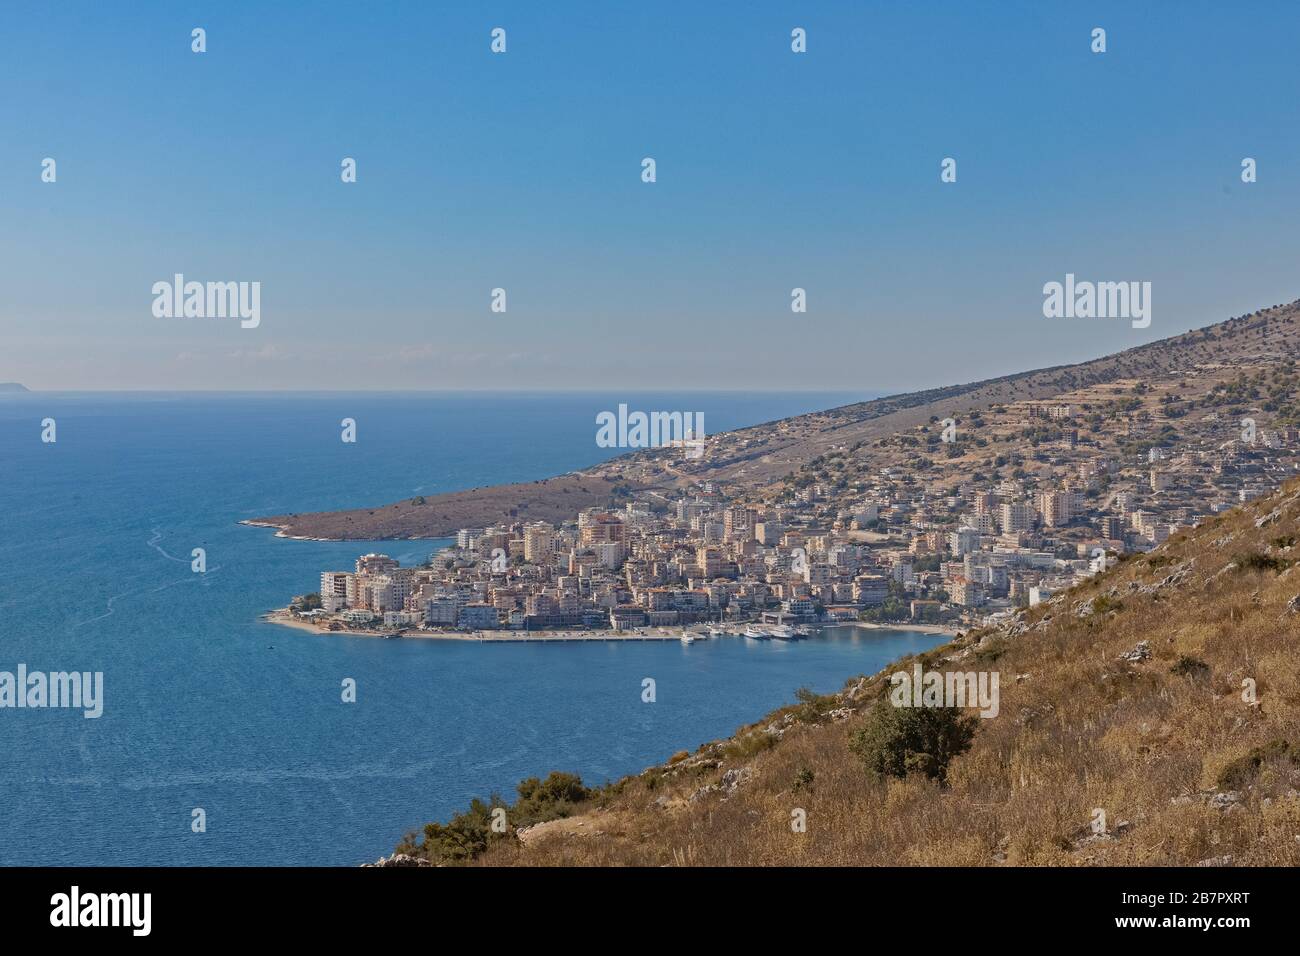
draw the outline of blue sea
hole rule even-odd
[[[847,629],[795,644],[721,639],[702,643],[497,644],[316,635],[258,620],[293,594],[317,590],[321,569],[350,567],[358,554],[378,550],[417,563],[445,541],[317,542],[286,540],[237,522],[254,516],[360,506],[498,482],[530,480],[587,466],[614,453],[594,446],[596,412],[618,408],[703,410],[709,433],[872,397],[837,393],[642,395],[409,393],[35,393],[0,396],[0,671],[103,671],[103,716],[87,720],[77,710],[0,708],[0,864],[354,865],[387,854],[405,832],[453,813],[475,796],[511,793],[518,780],[561,768],[593,784],[625,775],[721,736],[791,700],[797,687],[836,690],[849,678],[936,643],[932,635]],[[340,442],[340,419],[357,420],[357,443]],[[191,572],[190,552],[206,549],[207,573]],[[641,681],[656,679],[657,702],[641,703]],[[57,442],[40,441],[44,418],[56,420]],[[357,702],[342,702],[344,679],[356,680]],[[207,832],[192,832],[194,809],[204,810]]]

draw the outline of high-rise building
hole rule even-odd
[[[889,591],[889,580],[885,575],[867,574],[856,577],[853,583],[853,598],[856,603],[865,606],[876,606],[882,604],[888,595]]]
[[[525,560],[531,563],[542,564],[549,564],[554,558],[554,541],[555,535],[553,526],[545,522],[538,522],[529,525],[525,528],[523,540],[523,549]]]
[[[321,574],[320,594],[323,610],[333,613],[342,610],[349,605],[348,595],[355,590],[352,582],[355,576],[351,572],[335,571],[326,571]]]
[[[1007,502],[1000,505],[1000,526],[1002,534],[1011,534],[1032,529],[1035,516],[1034,508],[1026,502]]]
[[[719,549],[712,547],[702,547],[697,549],[697,569],[701,576],[707,580],[718,576],[722,571],[725,564],[725,557]]]
[[[726,509],[724,513],[724,532],[727,540],[744,540],[753,536],[753,514],[746,508],[737,506]]]
[[[370,553],[362,556],[357,559],[355,567],[356,575],[367,574],[373,575],[382,574],[399,567],[398,561],[386,555],[374,553]]]
[[[948,548],[954,555],[961,556],[971,551],[978,550],[980,542],[980,533],[977,528],[963,527],[949,534]]]
[[[624,526],[622,520],[615,515],[607,513],[584,513],[580,518],[580,525],[581,541],[584,546],[589,546],[602,542],[620,542],[624,540]]]
[[[1059,527],[1069,524],[1073,517],[1074,506],[1073,493],[1065,491],[1049,491],[1042,493],[1039,497],[1039,505],[1044,524],[1049,527]]]

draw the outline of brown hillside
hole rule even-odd
[[[1294,301],[1084,363],[1036,370],[970,383],[891,396],[709,436],[704,458],[685,462],[679,449],[663,448],[632,452],[581,472],[552,479],[430,496],[419,506],[406,501],[371,508],[272,516],[249,522],[279,527],[285,535],[333,539],[366,539],[446,536],[460,527],[482,526],[518,520],[572,520],[581,508],[607,505],[615,488],[668,489],[706,481],[724,481],[732,491],[753,491],[799,471],[832,450],[867,445],[874,468],[895,463],[871,446],[950,415],[966,418],[1014,403],[1084,396],[1104,385],[1141,383],[1177,394],[1197,393],[1240,372],[1275,369],[1300,357],[1300,303]],[[964,462],[952,471],[968,470]]]
[[[482,865],[1250,865],[1300,865],[1300,571],[1300,481],[1272,495],[1235,509],[996,627],[970,633],[922,657],[926,669],[999,672],[1001,712],[993,719],[977,719],[970,749],[951,760],[946,787],[916,771],[900,778],[871,774],[850,744],[855,734],[874,721],[894,670],[912,668],[910,659],[873,677],[851,680],[843,692],[783,709],[728,740],[712,743],[557,810],[568,818],[488,838]],[[792,832],[792,811],[806,811],[807,832]],[[1093,827],[1099,809],[1106,816],[1103,833]],[[408,842],[402,849],[419,855],[423,847]],[[1254,703],[1243,688],[1254,681]]]

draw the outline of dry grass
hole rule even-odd
[[[1286,543],[1300,516],[1300,482],[1229,513],[1143,557],[1136,557],[1023,615],[1015,627],[972,633],[922,657],[929,669],[997,670],[1001,677],[1001,713],[980,723],[972,748],[951,764],[946,789],[925,778],[874,779],[849,749],[849,737],[865,720],[862,709],[887,688],[887,674],[850,684],[836,704],[854,711],[848,715],[788,707],[738,736],[620,782],[582,809],[581,826],[570,825],[527,842],[499,841],[479,862],[485,865],[1193,865],[1206,859],[1242,865],[1300,866],[1300,614],[1287,609],[1300,592],[1299,547]],[[718,789],[691,796],[742,767],[749,773],[730,793]],[[1148,640],[1151,658],[1131,663],[1118,658]],[[1105,812],[1107,832],[1098,837],[1088,828],[1097,808]],[[1096,597],[1107,610],[1079,618],[1077,606]],[[792,832],[792,810],[807,811],[807,832]],[[1242,681],[1254,680],[1258,703],[1244,701]],[[767,726],[781,732],[773,746],[757,739]],[[1181,570],[1187,572],[1173,584],[1151,587]]]

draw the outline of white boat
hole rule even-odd
[[[793,628],[793,631],[795,638],[800,639],[810,637],[812,632],[807,626],[800,625]]]
[[[680,640],[683,645],[688,645],[693,644],[697,637],[689,633],[684,633],[680,636]]]
[[[777,625],[772,628],[770,636],[778,640],[787,641],[794,639],[796,635],[794,628],[787,625]]]
[[[748,627],[743,631],[743,635],[747,638],[758,640],[764,640],[769,638],[770,634],[766,631],[756,627]]]

